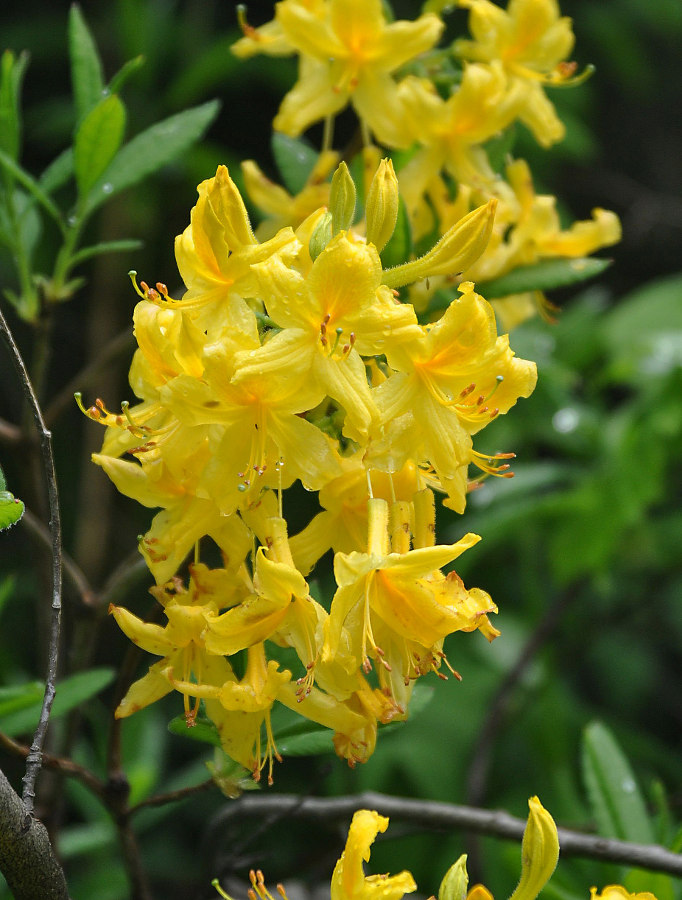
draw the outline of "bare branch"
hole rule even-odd
[[[64,873],[55,856],[45,827],[29,812],[19,796],[15,792],[2,771],[0,771],[0,868],[15,900],[35,900],[38,896],[42,900],[70,900]]]
[[[87,769],[71,760],[43,752],[43,763],[45,767],[54,770],[60,774],[69,776],[78,780],[102,800],[105,794],[105,784]],[[0,731],[0,744],[14,754],[27,758],[30,752],[30,748],[16,741]]]
[[[50,510],[50,528],[52,539],[52,590],[50,638],[45,692],[39,721],[27,760],[23,783],[23,800],[28,814],[32,814],[35,795],[35,783],[41,764],[43,745],[55,692],[61,618],[62,559],[61,548],[61,527],[58,494],[51,436],[44,423],[41,410],[22,357],[3,314],[0,309],[0,329],[8,348],[27,403],[32,409],[37,430],[39,434]]]
[[[300,797],[296,795],[245,795],[224,807],[211,822],[212,830],[221,830],[230,820],[253,816],[259,819],[269,815],[326,822],[349,819],[356,810],[363,808],[373,809],[394,819],[402,819],[429,830],[447,830],[460,829],[521,842],[526,822],[505,812],[449,804],[441,802],[399,798],[369,791],[355,796],[328,798]],[[593,836],[559,827],[558,831],[562,857],[576,856],[629,865],[678,876],[682,876],[682,856],[659,846],[638,844]]]

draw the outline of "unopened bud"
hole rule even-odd
[[[351,226],[355,212],[356,196],[356,188],[346,163],[342,161],[333,175],[330,188],[330,208],[332,219],[332,236],[342,231],[347,231]]]
[[[382,159],[371,183],[366,200],[366,221],[367,225],[366,236],[368,243],[373,243],[379,253],[385,247],[394,231],[398,216],[399,202],[399,194],[398,183],[391,159]]]
[[[332,213],[326,212],[321,218],[311,235],[309,243],[309,251],[311,259],[314,261],[325,248],[331,239],[332,235]]]
[[[486,248],[492,231],[497,201],[494,197],[486,204],[470,212],[449,229],[428,253],[418,259],[384,271],[382,278],[383,283],[392,288],[397,288],[428,276],[457,274],[463,272],[476,261]]]
[[[438,900],[465,900],[467,895],[468,879],[468,875],[466,865],[467,855],[462,855],[449,869],[445,875],[441,883],[438,894]]]
[[[522,844],[522,871],[519,884],[508,900],[534,900],[552,875],[559,857],[559,845],[556,825],[550,814],[544,808],[537,797],[530,797],[529,802],[530,812],[524,833]]]

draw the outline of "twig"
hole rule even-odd
[[[227,805],[213,818],[212,825],[213,829],[222,829],[230,820],[248,817],[260,818],[277,812],[283,817],[325,822],[348,820],[357,809],[368,808],[396,819],[402,819],[430,830],[460,829],[520,842],[527,822],[502,811],[487,810],[438,802],[399,798],[368,791],[358,795],[332,798],[302,798],[296,795],[245,795]],[[628,865],[682,877],[682,856],[659,846],[638,844],[584,834],[559,827],[558,832],[562,857],[580,857]]]
[[[71,760],[43,752],[43,765],[61,774],[75,778],[83,784],[93,793],[102,800],[105,794],[105,784],[87,769]],[[31,748],[17,741],[0,731],[0,744],[12,753],[26,758],[29,754]]]
[[[91,608],[99,605],[98,597],[81,568],[67,553],[62,551],[62,560],[64,575],[77,591],[84,605]],[[36,538],[49,547],[51,543],[51,535],[49,530],[40,519],[26,508],[21,521]]]
[[[44,423],[40,407],[21,355],[0,309],[0,328],[9,351],[26,399],[33,412],[35,423],[39,434],[50,510],[50,528],[52,539],[52,588],[51,619],[47,678],[40,718],[26,763],[22,797],[28,815],[32,815],[35,796],[35,782],[41,766],[42,751],[51,709],[55,694],[55,682],[57,670],[61,621],[61,595],[62,575],[61,530],[58,494],[51,436]]]
[[[131,327],[127,328],[115,336],[98,354],[96,359],[91,362],[73,376],[67,384],[50,403],[45,412],[45,420],[48,425],[52,425],[66,406],[74,403],[74,393],[90,385],[99,373],[125,351],[134,346],[134,337]]]
[[[164,805],[170,803],[179,801],[215,786],[215,782],[211,777],[203,782],[195,785],[161,794],[148,798],[140,802],[136,805],[130,808],[129,815],[131,816],[146,808]]]
[[[5,443],[10,444],[17,444],[21,442],[23,436],[20,428],[17,426],[3,419],[0,419],[0,440]]]

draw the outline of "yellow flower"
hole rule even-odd
[[[498,611],[488,595],[478,590],[467,592],[456,575],[443,576],[439,569],[455,559],[481,538],[471,533],[452,546],[431,546],[400,552],[389,552],[388,525],[389,510],[386,501],[375,498],[369,501],[369,519],[367,552],[337,553],[333,564],[338,589],[333,597],[329,619],[325,624],[322,662],[333,660],[340,646],[348,645],[348,661],[354,669],[360,666],[369,671],[371,658],[380,664],[378,671],[380,683],[398,701],[396,688],[440,664],[440,646],[445,636],[457,630],[470,631],[480,629],[491,639],[497,634],[488,621],[487,613]]]
[[[519,117],[531,130],[542,145],[547,146],[564,137],[565,129],[542,88],[542,84],[561,84],[573,75],[576,66],[563,62],[572,50],[574,41],[570,18],[560,16],[557,0],[509,0],[506,12],[489,0],[459,0],[460,5],[471,9],[469,23],[474,40],[461,40],[456,42],[456,51],[465,58],[487,62],[500,61],[510,78],[510,90],[519,100]]]
[[[444,24],[433,14],[422,15],[415,22],[401,21],[386,23],[380,0],[329,0],[327,15],[323,18],[299,3],[282,3],[277,6],[277,19],[287,41],[301,54],[299,80],[284,99],[274,123],[275,129],[296,136],[314,122],[340,112],[350,100],[359,116],[382,143],[392,146],[407,146],[411,141],[402,119],[396,85],[391,74],[402,65],[432,47],[439,38]]]
[[[370,810],[359,810],[354,815],[350,826],[345,849],[334,870],[331,886],[331,900],[400,900],[405,894],[414,892],[417,886],[411,874],[407,870],[393,876],[383,875],[375,875],[365,876],[362,863],[369,860],[371,846],[379,832],[385,832],[390,819]]]
[[[116,710],[116,718],[129,716],[173,690],[172,677],[187,682],[192,674],[199,679],[203,678],[206,662],[206,654],[202,635],[209,617],[215,615],[219,608],[229,605],[239,596],[239,585],[233,573],[224,569],[208,570],[203,564],[190,565],[191,578],[188,591],[174,582],[150,590],[162,604],[168,622],[165,627],[152,623],[144,622],[124,608],[112,604],[109,609],[123,632],[138,646],[145,651],[163,658],[150,667],[148,673],[132,685]],[[189,703],[185,697],[185,714],[190,717]]]
[[[507,412],[519,397],[529,396],[536,384],[536,368],[534,363],[514,358],[506,335],[498,337],[492,307],[473,291],[473,283],[464,283],[458,287],[462,295],[454,300],[438,322],[424,329],[416,341],[386,350],[388,362],[397,371],[373,391],[381,413],[384,430],[390,431],[392,422],[403,419],[400,439],[394,449],[395,468],[400,468],[406,457],[432,465],[443,488],[449,495],[446,505],[461,512],[465,505],[466,469],[470,461],[486,462],[472,450],[471,436],[483,428],[499,414]]]
[[[607,885],[599,894],[595,886],[590,889],[590,900],[656,900],[655,894],[648,892],[629,893],[622,885]]]
[[[343,231],[331,240],[307,271],[297,271],[276,255],[254,268],[269,316],[283,329],[248,359],[236,377],[237,382],[256,374],[269,379],[285,365],[296,372],[301,384],[317,385],[321,393],[320,400],[326,394],[342,405],[347,415],[343,433],[361,443],[376,415],[361,356],[384,352],[386,344],[400,341],[420,332],[411,306],[398,304],[389,288],[382,284],[381,261],[375,248],[354,237],[352,233]]]

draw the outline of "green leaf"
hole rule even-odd
[[[194,726],[189,727],[184,716],[178,716],[171,720],[168,725],[168,729],[172,734],[215,746],[221,746],[220,736],[216,727],[210,719],[199,717],[196,718]]]
[[[41,702],[43,694],[44,688],[43,684],[38,681],[33,681],[25,684],[0,688],[0,720],[7,715],[14,712],[36,704]],[[0,730],[3,730],[3,723],[0,721]]]
[[[412,233],[406,206],[404,200],[400,196],[397,221],[393,234],[380,254],[383,269],[403,264],[410,259],[413,249]]]
[[[597,823],[599,834],[606,837],[646,844],[655,843],[654,831],[633,772],[627,759],[610,730],[602,722],[592,722],[584,731],[582,753],[583,776],[591,808]]]
[[[284,184],[291,194],[295,196],[303,189],[318,159],[318,154],[314,147],[306,141],[300,138],[293,138],[278,132],[274,132],[272,137],[271,144],[273,155]]]
[[[78,5],[73,4],[70,10],[68,31],[72,86],[76,107],[77,121],[82,120],[87,114],[102,98],[104,87],[102,64],[92,35]]]
[[[329,729],[317,729],[306,733],[290,736],[275,742],[279,753],[284,756],[303,756],[320,755],[335,752],[333,741],[333,732]]]
[[[48,166],[39,178],[39,186],[47,193],[51,193],[64,185],[74,175],[74,157],[73,148],[69,147],[60,153]]]
[[[613,261],[606,259],[585,257],[572,259],[564,258],[547,259],[532,265],[519,267],[499,278],[477,284],[475,289],[488,300],[531,291],[544,291],[579,283],[596,276],[605,270]]]
[[[185,151],[202,136],[219,111],[219,102],[214,100],[172,116],[155,124],[135,137],[122,147],[89,193],[85,213],[90,214],[111,196],[135,184]]]
[[[97,668],[71,675],[57,683],[55,699],[52,707],[51,718],[58,718],[95,696],[115,679],[115,670],[107,668]],[[3,717],[2,730],[11,737],[34,731],[39,719],[42,697],[42,693],[40,700],[33,705]]]
[[[7,576],[0,581],[0,615],[1,615],[7,602],[11,597],[14,592],[16,584],[16,576],[12,574]]]
[[[18,522],[24,514],[24,503],[20,500],[16,498],[9,491],[0,491],[0,530],[5,530]]]
[[[143,246],[143,242],[136,239],[122,239],[119,240],[103,242],[83,248],[72,256],[70,262],[70,269],[92,257],[106,253],[134,251]]]
[[[18,160],[21,142],[21,126],[20,95],[22,82],[29,59],[28,53],[22,52],[17,59],[9,49],[3,53],[0,63],[0,149],[4,150],[13,160]]]
[[[145,64],[145,56],[139,55],[127,61],[121,68],[112,78],[106,88],[109,94],[119,94],[121,89],[127,80]]]
[[[6,153],[0,149],[0,165],[14,177],[43,207],[55,220],[62,227],[62,218],[59,210],[37,181],[28,173],[24,170]]]
[[[121,144],[124,135],[126,114],[124,106],[118,96],[112,95],[96,104],[85,117],[78,128],[74,139],[74,165],[77,184],[80,198],[85,198],[91,188],[113,159]]]

